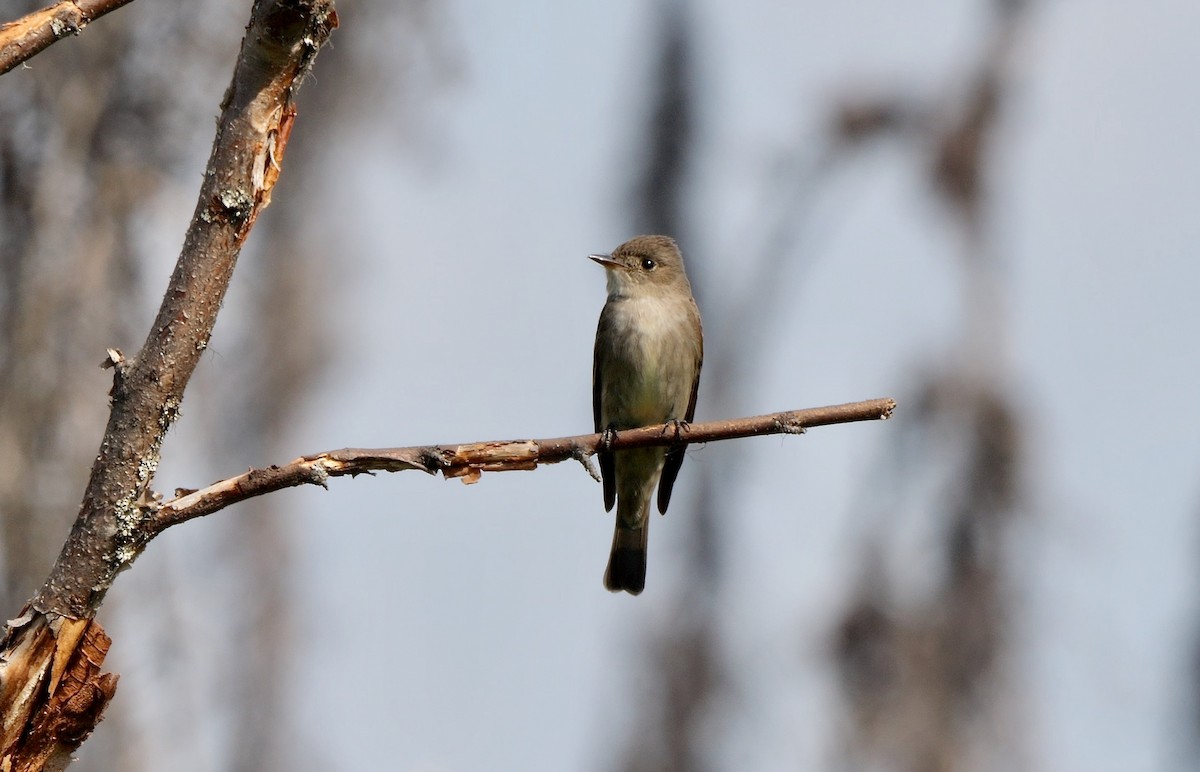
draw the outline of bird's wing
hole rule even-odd
[[[603,389],[603,366],[608,352],[600,343],[603,337],[600,333],[610,322],[608,316],[608,308],[607,303],[600,317],[594,356],[593,379],[593,402],[594,424],[596,433],[605,431],[608,427],[602,425],[602,412],[601,397]],[[606,511],[611,511],[616,501],[616,477],[612,452],[598,451],[597,455],[602,481],[604,502]]]
[[[679,445],[669,448],[666,452],[663,469],[658,489],[657,504],[660,513],[665,514],[668,506],[674,483],[682,465],[687,445]],[[697,357],[696,368],[688,406],[683,420],[690,423],[694,417],[697,399],[700,375],[703,359],[703,341],[701,336]]]

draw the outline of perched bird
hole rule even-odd
[[[673,421],[680,425],[693,420],[703,351],[701,320],[683,265],[683,257],[675,242],[667,236],[636,236],[607,255],[589,255],[606,269],[608,296],[600,316],[595,343],[593,379],[593,406],[596,431],[605,433]],[[665,514],[686,447],[682,445],[670,448],[657,447],[598,452],[606,511],[617,505],[616,526],[609,563],[604,580],[608,590],[639,594],[645,586],[650,501],[658,484],[657,509]]]

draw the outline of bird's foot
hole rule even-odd
[[[683,444],[683,437],[687,434],[690,429],[690,422],[678,419],[671,419],[665,422],[663,433],[665,434],[669,431],[673,431],[674,437],[674,441],[678,444]]]

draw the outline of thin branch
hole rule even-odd
[[[62,0],[54,4],[29,14],[17,20],[0,25],[0,76],[32,57],[64,37],[80,35],[85,26],[96,19],[127,4],[133,0]]]
[[[473,483],[485,472],[529,470],[574,458],[583,463],[605,443],[601,433],[549,439],[496,441],[454,445],[439,445],[376,449],[348,448],[304,456],[281,466],[254,469],[195,491],[186,491],[159,506],[144,522],[147,541],[170,526],[218,511],[244,500],[289,487],[311,484],[324,486],[330,477],[387,471],[419,470]],[[609,445],[613,449],[700,443],[773,434],[796,434],[820,425],[888,419],[897,405],[891,398],[880,399],[750,417],[676,426],[671,423],[615,432]]]

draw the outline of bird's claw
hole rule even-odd
[[[668,430],[673,430],[674,436],[675,443],[682,443],[683,436],[690,430],[690,422],[678,419],[671,419],[665,422],[663,433],[665,434]]]

